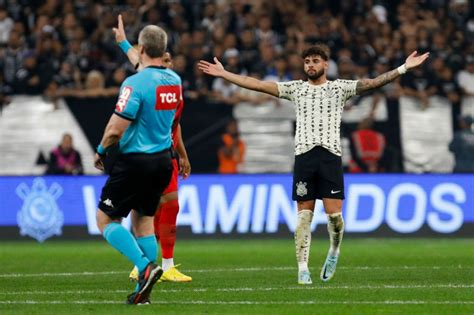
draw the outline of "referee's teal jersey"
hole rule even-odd
[[[149,66],[136,74],[127,78],[123,83],[120,90],[120,95],[115,110],[115,114],[132,122],[126,130],[120,141],[120,153],[154,153],[159,152],[171,147],[172,143],[171,133],[171,129],[177,107],[182,101],[182,97],[181,78],[173,71],[163,67]]]

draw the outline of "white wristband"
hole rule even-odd
[[[397,68],[398,73],[401,75],[405,74],[407,72],[407,68],[405,64],[402,65]]]

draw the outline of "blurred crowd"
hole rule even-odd
[[[37,94],[62,90],[84,89],[88,90],[119,86],[124,77],[132,70],[115,44],[112,28],[117,24],[117,14],[123,13],[127,35],[132,43],[136,43],[138,32],[145,24],[158,24],[169,32],[169,49],[174,56],[176,70],[184,79],[187,97],[198,98],[214,92],[228,100],[232,90],[210,82],[194,66],[200,58],[209,59],[214,56],[224,61],[230,70],[283,80],[304,78],[299,54],[303,46],[311,42],[322,41],[332,48],[330,78],[350,78],[367,77],[400,65],[412,50],[432,52],[431,63],[412,76],[425,79],[423,91],[417,94],[422,99],[433,93],[445,95],[455,103],[467,88],[463,71],[471,73],[474,60],[474,26],[473,9],[467,0],[384,1],[364,0],[353,1],[283,0],[218,0],[214,1],[168,0],[63,0],[28,1],[24,0],[0,0],[0,61],[2,93],[16,93]]]
[[[186,98],[197,100],[203,99],[235,104],[241,101],[235,87],[221,80],[204,76],[195,65],[199,59],[211,60],[214,56],[222,60],[228,70],[267,79],[282,81],[305,78],[300,53],[305,45],[320,41],[331,47],[329,78],[355,79],[374,76],[399,66],[413,50],[432,52],[427,66],[407,75],[401,82],[386,87],[383,91],[387,98],[396,98],[402,95],[416,96],[426,107],[428,96],[435,95],[446,97],[453,105],[454,116],[459,115],[463,96],[474,96],[474,5],[469,0],[420,0],[388,1],[364,0],[342,1],[304,0],[217,0],[213,1],[173,0],[52,0],[38,1],[16,0],[0,0],[0,100],[11,94],[41,94],[53,98],[69,95],[83,97],[116,95],[118,88],[125,77],[134,71],[123,54],[117,47],[112,29],[117,24],[117,14],[123,13],[127,36],[132,44],[137,42],[138,33],[144,25],[155,24],[163,27],[169,33],[169,50],[173,56],[175,69],[182,77]]]

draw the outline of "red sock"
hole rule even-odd
[[[154,216],[154,233],[158,241],[159,239],[159,232],[160,228],[159,224],[161,216],[162,210],[161,204],[157,210]]]
[[[178,200],[172,200],[168,202],[161,205],[160,208],[161,213],[159,219],[158,229],[158,233],[162,254],[162,258],[166,259],[173,258],[175,242],[176,242],[176,223],[177,217],[179,210],[179,205]]]

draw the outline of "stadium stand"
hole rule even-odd
[[[269,111],[269,107],[257,108],[230,97],[220,97],[212,90],[219,83],[200,74],[195,65],[198,60],[218,56],[232,71],[251,74],[257,73],[267,79],[290,80],[303,78],[300,51],[307,45],[321,40],[332,48],[329,77],[353,79],[376,75],[400,65],[410,50],[431,51],[430,61],[420,77],[412,80],[415,89],[419,88],[430,95],[421,95],[419,118],[425,121],[430,115],[429,107],[437,108],[437,101],[433,104],[427,101],[435,95],[447,104],[443,115],[433,115],[433,125],[443,125],[442,153],[447,157],[427,168],[411,167],[410,145],[405,143],[406,133],[400,140],[405,114],[398,99],[406,93],[398,82],[385,86],[381,93],[354,99],[344,115],[343,136],[348,139],[361,120],[373,114],[375,121],[374,128],[386,136],[388,149],[394,158],[387,172],[449,172],[452,168],[452,158],[447,147],[458,127],[459,116],[474,116],[472,81],[474,70],[474,7],[472,2],[464,0],[345,1],[267,0],[258,1],[122,0],[93,1],[89,0],[42,1],[0,0],[0,108],[8,108],[4,96],[21,94],[46,96],[45,101],[55,101],[67,95],[66,102],[77,104],[74,99],[86,97],[90,106],[100,103],[103,97],[114,97],[121,79],[134,71],[116,46],[112,30],[118,13],[123,13],[127,35],[132,43],[136,43],[138,29],[149,23],[163,26],[170,35],[169,49],[176,60],[176,70],[183,78],[187,106],[183,118],[183,134],[185,141],[190,143],[190,155],[194,172],[215,172],[217,168],[216,151],[225,123],[232,115],[232,110],[217,109],[219,101],[234,107],[234,115],[240,122],[242,135],[249,145],[243,172],[287,172],[291,166],[290,138],[292,131],[290,115],[281,118],[279,109],[273,114],[279,117],[260,123],[248,117]],[[101,73],[101,90],[87,88],[92,73],[97,78]],[[90,130],[84,130],[92,148],[95,144]],[[7,128],[3,114],[0,118],[0,132]],[[272,163],[264,164],[258,162],[270,156]],[[55,142],[62,130],[48,141]],[[88,114],[92,117],[98,113],[91,109]],[[86,166],[89,155],[83,151]],[[280,123],[279,133],[273,132]],[[428,82],[422,82],[421,78],[429,78]]]
[[[83,132],[66,106],[61,101],[58,109],[54,110],[52,104],[46,102],[37,96],[15,96],[0,118],[0,150],[1,154],[0,163],[0,175],[39,175],[44,173],[46,169],[46,163],[37,163],[39,157],[48,158],[50,149],[58,145],[61,135],[66,132],[72,133],[75,147],[82,155],[85,174],[100,174],[98,170],[93,167],[93,150]]]

